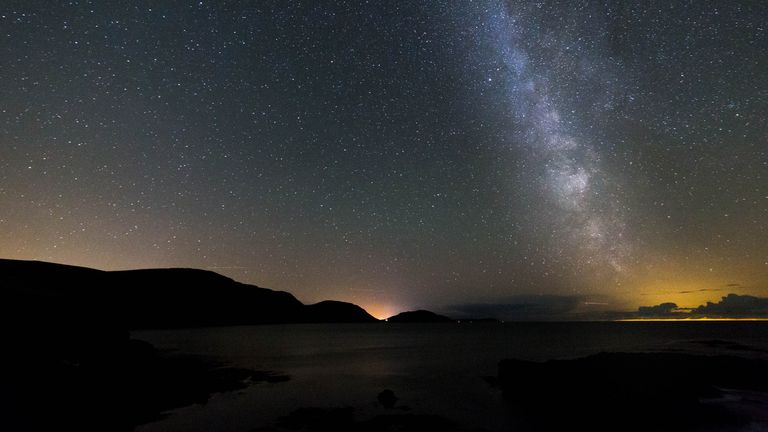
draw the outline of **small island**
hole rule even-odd
[[[457,320],[425,310],[418,310],[414,311],[409,311],[400,313],[387,319],[386,321],[392,323],[453,323]]]

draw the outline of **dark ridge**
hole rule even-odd
[[[309,322],[322,323],[346,323],[353,322],[358,323],[377,322],[380,321],[370,315],[362,308],[354,304],[350,303],[329,300],[314,304],[305,306],[304,311],[304,317]]]
[[[35,326],[61,323],[71,328],[98,327],[128,329],[214,326],[289,323],[338,322],[373,322],[378,321],[358,306],[340,302],[323,302],[316,305],[305,306],[289,293],[243,284],[213,272],[194,269],[152,269],[109,272],[65,265],[32,261],[0,260],[0,284],[8,301],[12,305],[6,318],[15,323]]]
[[[415,311],[409,311],[400,313],[387,319],[387,322],[394,323],[441,323],[456,322],[456,320],[425,310],[419,310]]]
[[[212,326],[305,322],[304,313],[304,305],[289,293],[243,284],[213,272],[193,269],[151,269],[114,272],[109,273],[114,278],[124,302],[135,312],[128,319],[131,328],[158,328]]]

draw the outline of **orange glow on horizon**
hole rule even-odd
[[[379,320],[383,320],[395,315],[403,311],[405,309],[400,309],[396,306],[388,304],[380,304],[373,303],[369,304],[360,304],[368,313]]]

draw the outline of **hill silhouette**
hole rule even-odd
[[[126,329],[190,327],[257,324],[329,322],[374,322],[379,321],[358,306],[342,302],[330,301],[306,306],[289,293],[240,283],[211,271],[178,268],[119,271],[106,271],[44,262],[10,260],[2,259],[0,263],[0,285],[3,289],[3,295],[13,306],[11,313],[17,320],[33,326],[40,322],[116,326]]]
[[[387,319],[387,322],[394,323],[439,323],[456,322],[456,320],[425,310],[419,310],[415,311],[409,311],[400,313]]]
[[[327,300],[315,304],[304,306],[302,317],[306,322],[317,323],[357,323],[379,321],[370,315],[362,308],[354,304],[337,301]]]
[[[240,389],[253,382],[283,380],[267,371],[255,371],[222,366],[203,359],[162,355],[147,343],[130,339],[130,329],[285,323],[372,322],[378,321],[358,306],[333,300],[306,306],[289,293],[243,284],[213,272],[193,269],[154,269],[111,272],[44,262],[1,259],[0,264],[0,287],[3,354],[0,358],[0,425],[10,430],[133,430],[134,426],[158,417],[163,411],[197,402],[203,403],[213,393]]]

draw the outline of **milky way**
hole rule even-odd
[[[596,268],[600,271],[608,265],[618,273],[623,269],[623,263],[629,252],[629,246],[623,237],[623,219],[616,205],[601,198],[601,188],[613,181],[601,168],[600,155],[588,141],[576,138],[569,133],[569,121],[561,113],[552,97],[547,71],[537,71],[521,42],[530,30],[526,25],[533,21],[524,15],[531,12],[523,11],[521,17],[509,13],[515,6],[496,2],[489,10],[487,31],[494,42],[505,65],[506,79],[511,90],[509,94],[511,107],[516,123],[519,145],[525,146],[530,158],[529,165],[544,169],[540,181],[554,206],[546,210],[558,215],[552,223],[560,226],[552,228],[555,241],[572,243],[575,247],[562,250],[559,254],[575,254],[580,257],[580,271],[594,272]],[[559,79],[577,79],[565,76]]]
[[[27,0],[1,2],[0,20],[0,257],[56,261],[108,269],[179,266],[211,269],[248,283],[291,291],[305,302],[330,298],[356,302],[381,315],[406,308],[501,302],[547,295],[577,307],[629,308],[668,300],[695,307],[717,288],[762,296],[768,282],[768,123],[766,2],[661,2],[650,5],[624,2],[514,1],[419,2],[141,1],[120,4],[82,0],[53,3]]]

